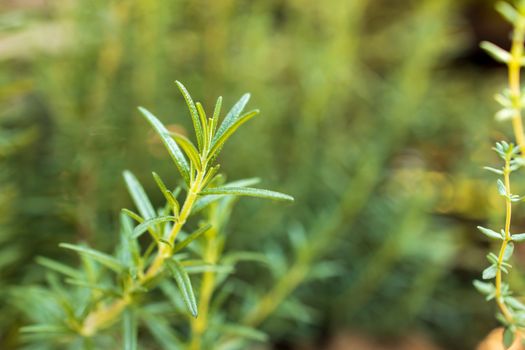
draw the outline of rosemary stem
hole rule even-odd
[[[199,171],[195,179],[191,184],[183,206],[177,220],[174,225],[168,237],[168,244],[160,243],[158,248],[158,252],[154,260],[143,277],[136,282],[129,288],[125,292],[121,297],[113,301],[111,304],[98,307],[87,316],[80,328],[79,333],[87,337],[93,336],[99,330],[107,327],[111,325],[117,320],[119,316],[132,301],[132,293],[160,274],[164,265],[165,260],[171,256],[173,245],[178,234],[187,220],[190,214],[194,204],[201,189],[205,171]]]
[[[505,251],[512,238],[511,237],[510,229],[512,210],[512,205],[510,197],[510,155],[508,155],[505,161],[504,176],[504,182],[506,193],[505,201],[506,205],[505,224],[504,232],[505,236],[499,251],[496,275],[495,288],[496,288],[495,297],[497,304],[502,314],[510,325],[513,323],[513,318],[511,313],[505,303],[502,293],[502,271],[501,267],[503,263]]]
[[[206,271],[203,275],[199,297],[198,311],[199,317],[191,319],[192,337],[189,348],[192,350],[201,350],[202,337],[208,325],[209,309],[212,295],[215,289],[216,279],[215,271]],[[212,227],[206,235],[207,239],[206,249],[204,259],[209,264],[214,265],[217,263],[219,256],[219,251],[216,238],[217,234],[217,225],[213,225]]]
[[[525,149],[525,140],[524,131],[521,114],[522,104],[521,99],[520,76],[520,71],[522,63],[523,48],[525,33],[525,23],[523,20],[519,20],[516,24],[514,30],[511,49],[511,58],[508,64],[508,75],[510,95],[514,112],[512,123],[516,141],[522,154]]]

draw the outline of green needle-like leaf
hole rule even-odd
[[[140,223],[144,222],[144,218],[143,218],[139,215],[132,211],[124,208],[124,209],[121,210],[121,214],[122,213],[126,215],[132,219]]]
[[[517,10],[512,6],[508,3],[503,1],[498,1],[500,2],[497,2],[495,7],[498,12],[511,24],[516,23],[521,16]]]
[[[504,63],[508,63],[511,59],[511,54],[507,51],[499,47],[494,44],[487,41],[483,41],[480,45],[480,47],[484,50],[497,61]]]
[[[201,170],[202,168],[201,160],[200,159],[199,152],[190,140],[184,136],[179,134],[173,133],[171,134],[175,140],[180,146],[193,164],[196,166],[197,170]]]
[[[190,171],[189,165],[182,152],[175,141],[171,137],[168,130],[166,128],[155,116],[143,107],[138,107],[141,112],[159,135],[168,152],[175,163],[179,171],[186,183],[189,183],[190,179],[189,173]]]
[[[112,256],[104,253],[97,250],[77,245],[70,244],[66,243],[60,243],[59,246],[63,248],[68,249],[75,251],[81,255],[89,257],[103,265],[118,273],[122,272],[125,266],[121,264],[121,262]]]
[[[138,327],[136,313],[130,309],[126,309],[123,314],[123,330],[124,350],[137,350]]]
[[[507,194],[506,188],[503,182],[499,178],[497,181],[497,187],[498,191],[502,196],[506,196]]]
[[[495,289],[495,288],[494,284],[486,282],[478,281],[480,280],[474,280],[473,283],[476,289],[483,294],[487,295],[493,293]]]
[[[479,230],[485,235],[490,238],[495,239],[503,239],[502,235],[492,230],[481,226],[477,226],[478,230]]]
[[[220,128],[214,139],[213,143],[212,141],[212,146],[209,153],[211,157],[216,157],[218,153],[226,141],[240,126],[248,121],[258,114],[260,110],[253,110],[243,115],[237,119],[232,122],[219,136]],[[222,129],[222,123],[221,126]]]
[[[210,126],[211,129],[214,134],[215,132],[218,124],[218,120],[219,118],[222,105],[222,96],[219,96],[217,100],[215,106],[212,118],[212,122]]]
[[[143,218],[147,219],[155,217],[156,213],[151,203],[142,186],[135,176],[131,172],[126,170],[123,174],[128,190],[136,206]]]
[[[497,272],[497,266],[495,265],[491,265],[483,271],[482,276],[483,279],[488,280],[486,279],[491,279],[495,277]]]
[[[173,222],[177,220],[177,217],[173,216],[160,216],[162,217],[157,217],[146,220],[142,223],[134,228],[132,237],[137,238],[141,236],[144,232],[156,225],[161,223],[168,222]],[[157,234],[152,232],[152,236],[153,234],[155,240],[159,240],[160,238]]]
[[[514,234],[511,236],[513,241],[517,242],[521,242],[525,240],[525,233],[521,233],[517,234]]]
[[[22,327],[21,326],[20,331],[24,333],[68,333],[71,331],[62,325],[46,324],[35,324],[37,325],[33,325]]]
[[[153,177],[159,188],[161,192],[164,196],[167,201],[173,209],[174,209],[177,213],[179,208],[179,204],[172,192],[168,190],[165,184],[158,174],[154,172],[152,172]]]
[[[503,344],[505,347],[505,349],[507,349],[511,347],[514,342],[515,335],[515,331],[510,327],[506,327],[504,332],[503,335]]]
[[[206,133],[207,119],[205,111],[201,103],[200,102],[196,102],[195,104],[198,112],[201,124],[203,128],[204,136],[205,138]]]
[[[82,274],[78,271],[66,265],[61,263],[54,260],[43,257],[37,257],[36,259],[37,263],[48,268],[52,270],[60,273],[69,277],[76,278],[80,278]]]
[[[190,112],[191,117],[195,131],[198,145],[199,149],[202,150],[203,144],[203,127],[200,122],[200,118],[196,106],[187,90],[181,82],[175,81],[180,91],[184,98],[188,108]]]
[[[224,333],[243,338],[255,341],[263,342],[268,339],[268,335],[254,328],[245,326],[238,324],[225,324],[220,326],[220,331]]]
[[[212,142],[212,145],[216,143],[219,138],[231,127],[239,117],[248,102],[250,98],[250,94],[246,92],[238,101],[227,114],[220,126]],[[216,113],[214,111],[214,119]],[[221,103],[222,105],[222,98]],[[217,111],[217,104],[216,109]]]
[[[193,290],[190,279],[187,273],[184,268],[179,262],[174,259],[168,259],[167,262],[170,270],[173,276],[182,295],[184,301],[189,311],[193,317],[198,317],[198,311],[196,299]]]
[[[199,193],[202,195],[226,195],[247,196],[278,200],[290,201],[294,201],[294,198],[288,195],[278,192],[262,189],[246,187],[217,187],[204,190]]]
[[[505,261],[509,260],[512,255],[514,251],[514,244],[511,242],[509,242],[506,247],[503,256],[503,260]]]
[[[211,224],[208,224],[201,227],[192,233],[182,241],[175,245],[173,249],[173,253],[175,253],[181,250],[191,243],[193,241],[200,237],[203,234],[209,230],[212,226]]]

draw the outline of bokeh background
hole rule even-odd
[[[125,168],[134,171],[159,205],[162,201],[149,174],[153,169],[167,179],[176,173],[154,134],[135,109],[143,104],[173,128],[190,128],[186,109],[173,81],[178,78],[209,111],[218,95],[223,95],[228,107],[245,91],[253,93],[250,105],[263,113],[232,139],[221,159],[224,171],[238,178],[260,175],[264,185],[296,196],[295,204],[283,207],[252,200],[241,201],[229,225],[229,247],[269,252],[275,262],[274,275],[284,277],[294,263],[293,232],[303,232],[307,240],[296,244],[309,247],[306,267],[316,273],[301,281],[280,310],[260,326],[272,337],[272,349],[321,349],[343,335],[349,343],[359,338],[361,350],[371,342],[390,348],[411,340],[428,349],[471,349],[495,326],[494,307],[473,289],[472,282],[483,269],[489,244],[475,229],[476,225],[501,226],[503,203],[496,191],[494,177],[482,170],[482,166],[499,164],[491,149],[494,141],[511,139],[510,125],[495,122],[493,94],[505,87],[506,71],[478,49],[479,40],[490,40],[507,48],[510,28],[493,10],[494,1],[466,0],[224,0],[219,1],[159,0],[1,0],[0,13],[0,349],[17,349],[20,343],[17,329],[26,322],[11,288],[41,282],[43,268],[34,263],[35,256],[44,255],[75,264],[75,258],[57,247],[58,242],[86,241],[103,250],[111,250],[118,238],[117,217],[121,207],[132,207],[120,174]],[[273,284],[273,279],[247,265],[235,277],[245,282],[246,294],[256,298]],[[525,208],[518,208],[513,220],[516,232],[525,230]],[[515,289],[525,291],[525,278],[517,271],[510,276]],[[525,271],[525,250],[518,249],[516,264]],[[513,181],[516,188],[525,182],[517,176]]]

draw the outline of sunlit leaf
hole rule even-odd
[[[480,45],[480,47],[484,50],[497,61],[504,63],[508,63],[511,59],[511,54],[507,51],[499,47],[494,44],[487,41],[483,41]]]
[[[171,133],[172,136],[175,140],[180,146],[193,164],[196,166],[197,170],[201,170],[202,169],[202,165],[198,151],[190,140],[184,136],[176,133]]]

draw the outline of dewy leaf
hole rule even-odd
[[[211,224],[205,224],[207,225],[202,226],[196,230],[187,237],[182,241],[175,245],[173,249],[173,253],[175,253],[181,250],[191,243],[193,241],[209,230],[212,226]]]
[[[133,233],[133,238],[137,238],[140,236],[147,230],[153,226],[161,223],[168,222],[173,222],[177,220],[178,219],[174,216],[160,216],[162,217],[157,217],[146,220],[144,222],[134,228]],[[151,233],[155,235],[154,236],[155,240],[157,240],[161,238],[156,235],[157,234]]]
[[[497,266],[495,265],[491,265],[483,271],[482,278],[486,280],[487,279],[491,279],[495,277],[496,275],[497,270]]]
[[[485,41],[483,41],[480,45],[480,47],[484,50],[497,61],[504,63],[508,63],[511,59],[511,54],[508,52],[492,43]]]
[[[137,318],[135,311],[128,308],[124,311],[123,316],[123,330],[124,350],[136,350],[137,348],[138,329]]]
[[[179,171],[186,183],[189,183],[190,179],[189,174],[189,165],[182,152],[175,141],[171,137],[168,130],[166,128],[155,116],[143,107],[139,107],[140,112],[145,116],[148,121],[159,135],[168,152],[175,163]]]
[[[200,192],[201,195],[226,195],[247,196],[278,200],[294,201],[294,198],[288,195],[278,192],[262,189],[246,187],[216,187],[214,188],[207,189]]]
[[[238,118],[242,112],[248,102],[250,98],[250,94],[246,92],[238,101],[227,114],[216,133],[214,138],[212,142],[212,145],[223,135],[225,131],[231,127]],[[217,104],[215,109],[217,112]],[[214,111],[214,119],[216,113]],[[222,105],[222,98],[221,103]],[[218,118],[218,113],[217,116]]]
[[[203,142],[203,131],[202,127],[196,106],[193,100],[183,84],[178,81],[175,81],[180,91],[184,98],[188,108],[190,112],[191,117],[195,131],[198,145],[199,149],[202,150]]]
[[[77,252],[82,255],[89,257],[116,272],[120,273],[124,268],[120,261],[113,257],[109,255],[99,251],[89,248],[81,246],[65,243],[60,243],[59,246],[63,248],[73,250]]]
[[[175,140],[180,146],[193,164],[195,165],[198,170],[201,170],[202,168],[199,152],[198,151],[190,140],[184,136],[176,133],[171,134]]]
[[[179,262],[174,259],[167,259],[168,267],[176,281],[178,287],[181,293],[185,303],[188,309],[193,317],[198,317],[198,312],[196,300],[188,273],[184,269],[184,268]]]
[[[481,226],[477,226],[478,230],[479,230],[485,235],[490,238],[495,239],[503,239],[502,235],[492,230]]]
[[[212,118],[212,122],[210,126],[210,128],[214,134],[218,123],[218,121],[222,105],[222,96],[219,96],[216,102]]]
[[[212,143],[212,146],[209,153],[212,157],[216,156],[226,141],[240,126],[255,116],[259,113],[259,110],[253,110],[243,115],[237,119],[233,121],[233,123],[229,125],[227,129],[225,129],[219,137],[219,133],[216,134]]]
[[[204,132],[203,138],[206,138],[207,123],[207,119],[205,111],[201,103],[200,102],[196,102],[195,104],[198,112],[201,124],[203,129],[203,134]]]
[[[124,178],[130,194],[141,215],[146,219],[152,218],[156,216],[156,213],[140,182],[136,178],[131,172],[126,170],[123,173]]]

